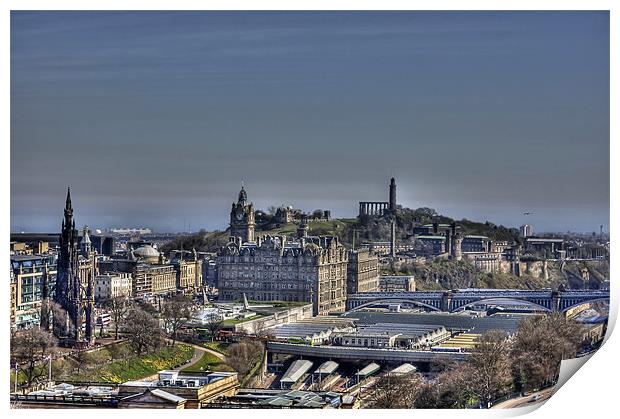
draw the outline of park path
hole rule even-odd
[[[174,371],[179,371],[186,368],[190,367],[199,362],[203,355],[206,350],[202,349],[199,347],[192,345],[194,348],[194,352],[193,356],[188,363],[182,365],[172,369]]]
[[[179,371],[186,368],[190,367],[199,362],[205,352],[209,352],[224,362],[226,361],[226,357],[222,354],[213,350],[198,345],[182,342],[176,342],[188,345],[194,348],[194,354],[189,363],[184,364],[171,370],[175,371]],[[171,342],[171,340],[168,341]]]
[[[225,362],[226,360],[226,356],[221,353],[214,350],[197,345],[193,344],[185,343],[195,348],[196,349],[208,352],[221,360]]]
[[[496,404],[491,407],[493,409],[506,409],[523,407],[537,404],[546,402],[553,394],[556,389],[552,387],[547,389],[537,392],[532,393],[527,396],[513,398],[500,403]],[[534,401],[533,398],[536,394],[540,396],[539,400]]]

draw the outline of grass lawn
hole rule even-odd
[[[214,341],[212,342],[207,342],[203,343],[204,347],[225,355],[228,355],[228,349],[231,343],[218,341]]]
[[[191,373],[195,372],[216,371],[233,371],[232,369],[216,356],[208,352],[204,352],[204,353],[200,360],[196,363],[181,370],[184,372]]]
[[[157,351],[147,355],[139,356],[132,356],[124,360],[110,362],[110,352],[106,346],[88,354],[88,358],[82,366],[79,374],[75,372],[75,361],[68,359],[62,359],[54,360],[52,364],[53,380],[57,382],[68,381],[112,382],[116,383],[139,379],[152,375],[161,370],[172,368],[185,362],[193,357],[194,349],[190,345],[176,344],[174,348],[164,347]],[[25,375],[20,371],[18,378],[18,384],[25,383]],[[43,374],[43,379],[47,378],[47,366],[38,367]],[[13,370],[10,375],[11,389],[14,383],[14,375]]]
[[[228,319],[223,321],[222,325],[225,326],[232,326],[237,324],[246,322],[258,319],[267,316],[266,314],[258,314],[256,315],[251,317],[240,319]]]
[[[185,362],[193,357],[194,350],[191,346],[182,344],[176,344],[174,348],[170,347],[165,347],[153,353],[139,357],[134,356],[126,360],[116,361],[93,370],[89,369],[85,372],[70,378],[71,380],[82,381],[121,382],[143,378],[154,374],[161,370],[172,368]]]

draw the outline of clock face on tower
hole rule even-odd
[[[236,219],[239,221],[241,221],[243,218],[244,214],[242,212],[238,212],[236,215]]]

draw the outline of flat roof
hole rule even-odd
[[[357,373],[357,375],[362,376],[366,376],[372,374],[376,372],[380,369],[380,367],[376,362],[375,364],[374,362],[367,365],[361,370]]]
[[[493,316],[477,317],[461,314],[455,314],[443,313],[439,314],[429,313],[400,313],[368,312],[359,311],[345,314],[343,316],[358,319],[354,322],[359,326],[365,324],[387,323],[429,325],[441,325],[450,330],[457,330],[480,334],[490,330],[497,329],[506,331],[512,333],[516,331],[519,323],[524,317],[519,315],[510,315],[498,317]]]
[[[295,383],[312,367],[313,363],[308,360],[295,360],[287,370],[283,376],[280,381],[283,382],[290,382]]]
[[[539,242],[564,242],[564,239],[559,238],[542,238],[528,237],[527,236],[526,241]]]
[[[154,389],[156,390],[150,390],[152,394],[170,401],[178,403],[181,402],[185,402],[186,400],[185,398],[181,397],[175,395],[159,389]]]
[[[375,323],[377,324],[363,325],[358,326],[358,335],[367,335],[386,336],[401,335],[404,337],[419,337],[442,330],[444,330],[444,326],[440,325],[415,324],[401,323]]]
[[[333,361],[329,360],[320,365],[315,372],[315,374],[330,374],[336,371],[339,365],[339,364]]]
[[[390,372],[391,375],[403,375],[411,373],[417,371],[416,367],[408,363],[404,363]]]
[[[10,258],[11,261],[19,261],[38,260],[52,258],[56,257],[57,256],[52,254],[32,255],[21,255],[17,254],[19,255],[11,255]]]

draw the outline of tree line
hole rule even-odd
[[[554,384],[558,377],[561,360],[575,357],[582,343],[583,331],[582,326],[559,313],[554,313],[549,315],[530,317],[521,321],[517,330],[511,337],[504,331],[492,330],[481,336],[476,347],[464,362],[452,362],[442,358],[432,366],[434,377],[427,380],[417,373],[396,377],[388,375],[378,379],[372,390],[370,398],[370,406],[374,408],[448,408],[489,407],[493,401],[503,396],[516,392],[526,392]]]

